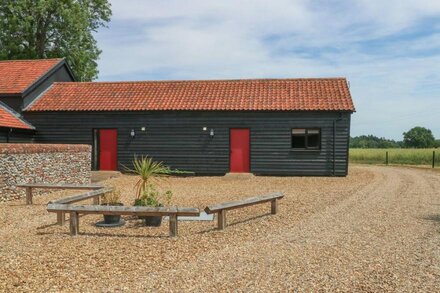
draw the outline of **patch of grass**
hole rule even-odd
[[[409,165],[432,165],[432,161],[433,151],[436,151],[436,155],[435,162],[436,167],[440,167],[440,149],[350,149],[350,162],[354,163],[371,164],[386,164],[386,152],[388,151],[388,164]]]

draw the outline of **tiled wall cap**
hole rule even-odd
[[[2,143],[0,146],[0,154],[8,154],[31,153],[57,153],[66,152],[70,153],[87,152],[91,152],[91,146],[82,144],[18,144]]]

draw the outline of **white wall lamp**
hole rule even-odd
[[[213,128],[212,128],[209,130],[209,135],[211,139],[214,138],[215,133]],[[206,126],[201,129],[205,132],[207,132],[208,130],[208,126],[207,128]]]

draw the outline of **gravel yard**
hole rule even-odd
[[[69,237],[68,224],[62,227],[55,225],[57,215],[46,213],[45,206],[49,200],[59,198],[76,192],[64,191],[35,197],[33,206],[25,206],[23,200],[0,203],[0,291],[127,291],[280,291],[422,291],[431,292],[440,291],[440,173],[425,170],[392,167],[356,166],[350,168],[350,175],[345,178],[305,177],[213,177],[169,178],[161,186],[169,186],[174,193],[173,205],[198,207],[202,210],[206,205],[279,191],[286,195],[279,203],[279,214],[270,216],[270,204],[265,204],[228,212],[228,227],[222,231],[215,231],[216,222],[179,222],[179,237],[169,239],[167,222],[159,228],[144,228],[139,220],[128,220],[124,227],[108,229],[97,228],[93,225],[103,217],[90,215],[80,218],[80,236]],[[130,175],[106,180],[105,184],[120,187],[124,196],[124,203],[129,206],[135,197],[132,187],[136,179]]]

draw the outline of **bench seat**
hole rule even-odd
[[[17,184],[16,187],[26,188],[26,204],[29,204],[28,205],[33,203],[33,195],[32,190],[33,188],[50,189],[56,189],[79,190],[93,190],[102,189],[104,186],[99,185],[95,184],[60,184],[40,183],[24,183],[20,184]]]
[[[271,214],[277,214],[277,201],[285,196],[281,193],[277,192],[278,193],[273,193],[266,195],[248,198],[246,199],[235,201],[226,202],[214,205],[208,206],[205,209],[205,213],[210,214],[217,213],[218,225],[218,229],[221,230],[225,228],[226,224],[226,211],[229,210],[241,208],[253,205],[262,203],[271,202]]]
[[[71,235],[77,235],[79,228],[79,214],[92,214],[115,215],[125,215],[148,216],[169,216],[170,228],[170,236],[177,236],[177,228],[178,216],[200,216],[200,210],[196,208],[180,207],[154,207],[132,206],[111,206],[89,205],[74,205],[54,203],[50,203],[47,207],[47,212],[66,213],[70,213],[70,227]]]
[[[109,187],[101,187],[100,189],[94,190],[79,194],[67,197],[52,201],[49,202],[49,204],[58,204],[65,205],[81,201],[92,198],[93,200],[93,204],[98,206],[100,202],[100,197],[105,194],[113,191],[113,188]],[[65,212],[60,210],[57,214],[57,223],[60,225],[64,225],[65,221]]]

